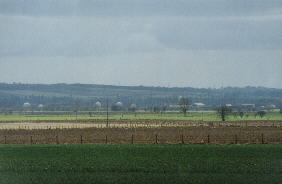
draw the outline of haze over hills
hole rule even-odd
[[[180,95],[190,98],[193,103],[200,102],[210,106],[225,104],[239,105],[240,104],[254,104],[257,106],[275,105],[278,107],[282,106],[282,89],[259,87],[242,87],[211,88],[194,88],[188,87],[184,88],[174,87],[169,88],[165,87],[126,86],[99,85],[93,84],[23,84],[15,83],[11,84],[5,83],[0,83],[0,109],[22,109],[23,103],[28,102],[35,106],[43,104],[46,110],[74,110],[74,104],[79,103],[80,110],[94,110],[95,102],[100,101],[104,107],[105,105],[107,97],[110,104],[120,101],[127,107],[134,103],[140,108],[149,108],[158,105],[172,105],[177,104]]]

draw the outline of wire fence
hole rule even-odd
[[[133,135],[125,137],[123,136],[119,136],[107,135],[95,137],[81,135],[79,136],[65,136],[55,135],[51,136],[33,135],[18,136],[12,135],[6,135],[2,136],[0,140],[0,144],[282,144],[282,137],[272,136],[267,136],[263,134],[251,136],[246,137],[246,136],[235,135],[229,136],[209,135],[190,136],[181,134],[176,136],[171,137],[161,136],[157,134],[144,137],[142,137],[139,135],[131,134]]]

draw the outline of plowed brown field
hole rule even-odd
[[[97,144],[109,143],[112,144],[141,144],[164,143],[174,144],[187,143],[195,143],[202,144],[206,143],[215,144],[257,144],[261,143],[278,144],[282,143],[282,121],[257,121],[235,122],[216,122],[174,121],[152,120],[110,120],[108,129],[106,126],[106,121],[98,121],[65,122],[61,121],[21,122],[6,122],[0,124],[0,143],[4,144],[88,144],[92,143]]]

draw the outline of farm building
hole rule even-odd
[[[205,110],[203,109],[207,106],[205,104],[200,102],[195,102],[197,103],[193,103],[193,109],[198,110]]]
[[[102,104],[100,103],[102,102],[97,101],[95,104],[95,106],[96,110],[102,109],[101,108]]]
[[[241,104],[240,107],[242,110],[252,111],[255,110],[255,106],[256,108],[255,104]]]
[[[202,107],[206,105],[203,103],[198,102],[193,104],[193,105],[197,107]]]
[[[29,102],[25,102],[23,105],[24,108],[28,108],[32,106],[31,105]]]

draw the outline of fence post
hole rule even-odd
[[[181,138],[181,143],[184,144],[184,138],[182,133]]]
[[[239,143],[238,142],[238,138],[236,133],[235,138],[235,144]]]
[[[4,144],[7,144],[7,138],[8,137],[4,136]]]
[[[155,138],[155,144],[158,144],[158,135],[156,133]]]
[[[56,134],[56,144],[59,144],[58,134],[57,136]]]
[[[134,135],[132,133],[131,140],[131,144],[135,143],[134,142]]]
[[[261,137],[261,143],[264,144],[264,134],[262,132]]]
[[[33,144],[33,140],[31,135],[30,138],[30,144]]]
[[[81,134],[80,139],[80,143],[83,144],[83,139]]]
[[[209,133],[207,137],[208,141],[207,139],[209,145],[210,143],[210,137]]]
[[[108,143],[108,139],[106,134],[106,141],[105,139],[106,145]]]

